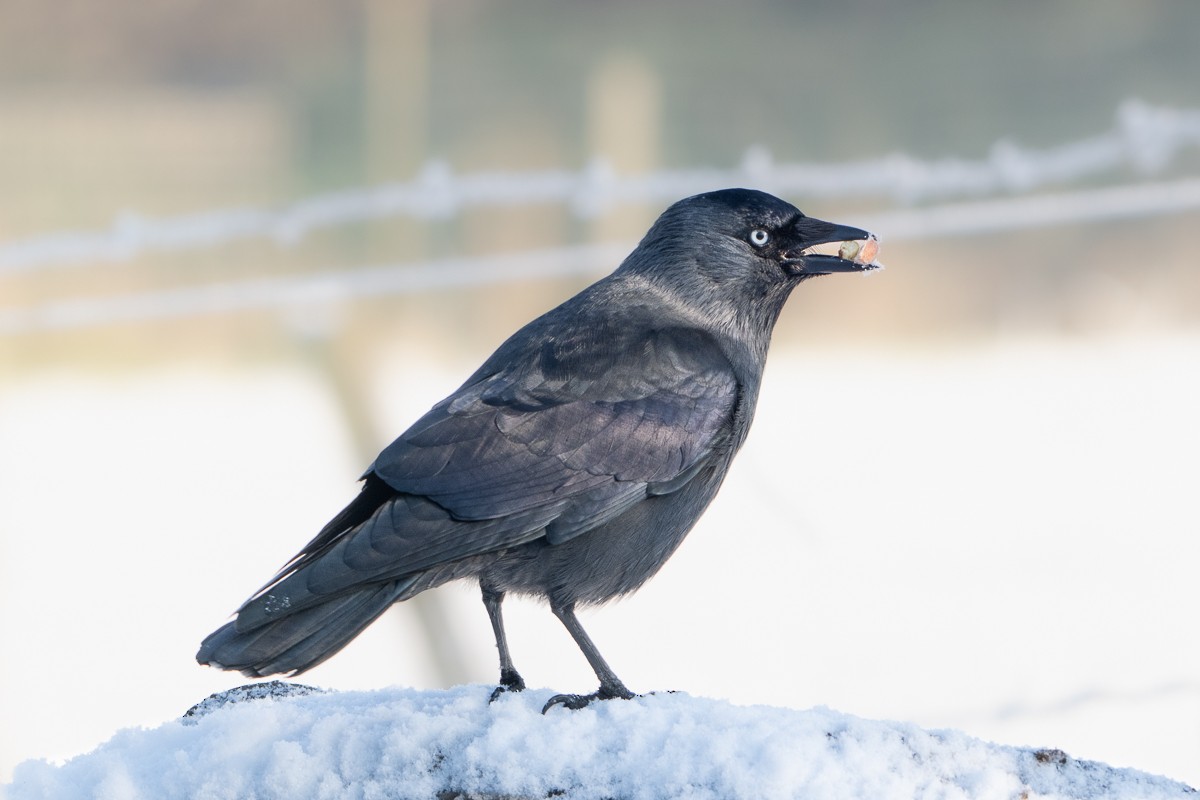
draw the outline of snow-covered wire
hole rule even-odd
[[[623,245],[605,244],[568,247],[489,257],[363,267],[310,274],[252,279],[118,295],[60,300],[33,307],[0,310],[0,336],[31,332],[83,328],[117,323],[136,322],[264,309],[318,308],[358,298],[408,294],[464,287],[479,287],[501,282],[601,271],[616,264],[631,248]]]
[[[157,219],[130,212],[120,215],[109,228],[95,231],[63,231],[0,244],[0,275],[48,267],[126,260],[144,253],[188,251],[259,237],[292,244],[315,230],[387,218],[441,219],[475,208],[564,203],[582,218],[624,204],[668,202],[694,193],[734,185],[752,186],[793,198],[818,199],[861,196],[890,197],[902,203],[1028,192],[1040,187],[1065,184],[1126,167],[1147,174],[1162,170],[1183,151],[1200,147],[1200,110],[1156,107],[1130,100],[1120,105],[1112,130],[1043,150],[1024,148],[1006,139],[995,142],[986,158],[923,160],[901,154],[838,164],[775,163],[765,148],[751,148],[739,166],[729,169],[667,170],[637,175],[618,175],[600,159],[580,171],[488,172],[456,176],[444,162],[429,162],[414,181],[321,194],[276,209],[228,208]]]
[[[110,296],[59,300],[33,307],[0,309],[0,336],[252,310],[321,308],[358,298],[426,292],[461,287],[479,287],[508,281],[604,272],[613,269],[635,242],[583,245],[495,256],[331,270],[313,274],[262,278]],[[1060,193],[959,203],[919,209],[901,209],[854,219],[854,223],[877,233],[884,242],[984,233],[1092,221],[1171,214],[1200,209],[1200,178]]]
[[[1174,214],[1200,209],[1200,177],[1140,184],[960,203],[915,209],[896,209],[876,215],[864,215],[855,219],[855,224],[873,231],[890,241],[976,234],[1079,223]]]

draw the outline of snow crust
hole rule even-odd
[[[741,706],[675,692],[602,702],[578,711],[556,708],[541,714],[549,689],[506,695],[489,705],[492,686],[476,684],[439,692],[396,688],[365,692],[335,692],[259,699],[199,705],[195,714],[151,729],[124,729],[93,751],[57,766],[41,760],[21,763],[4,795],[10,800],[41,798],[93,798],[97,800],[186,799],[511,797],[516,798],[843,798],[1196,798],[1184,784],[1142,773],[1073,759],[1056,750],[1035,751],[990,744],[954,731],[926,731],[912,724],[870,721],[823,708],[802,711],[766,706]]]

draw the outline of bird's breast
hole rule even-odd
[[[489,585],[507,591],[546,597],[556,602],[590,604],[602,603],[637,589],[658,571],[679,546],[714,497],[724,475],[723,465],[713,464],[676,492],[664,495],[649,495],[619,516],[560,544],[552,545],[542,539],[512,549],[493,562],[480,577]]]

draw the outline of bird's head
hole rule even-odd
[[[692,309],[697,316],[710,318],[719,327],[754,329],[767,336],[791,290],[806,278],[840,272],[868,272],[881,266],[874,261],[879,246],[874,236],[865,230],[808,217],[788,202],[758,190],[726,189],[684,198],[664,211],[617,273],[632,279],[634,283],[670,296],[674,307]]]
[[[682,235],[701,252],[715,250],[732,270],[735,261],[769,262],[786,278],[803,278],[840,272],[868,272],[881,266],[873,260],[878,250],[877,239],[867,231],[806,216],[793,205],[764,192],[744,189],[726,189],[693,196],[680,201],[667,210],[655,225],[668,237]]]

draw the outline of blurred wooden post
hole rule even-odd
[[[642,59],[628,54],[613,54],[598,64],[590,79],[588,97],[588,122],[590,157],[603,160],[617,177],[652,172],[660,163],[662,104],[660,80],[652,67]],[[598,241],[638,239],[646,227],[648,211],[635,205],[603,211],[591,222],[591,237]]]
[[[430,0],[365,0],[364,74],[365,110],[365,164],[368,182],[409,179],[427,156],[428,126]]]

